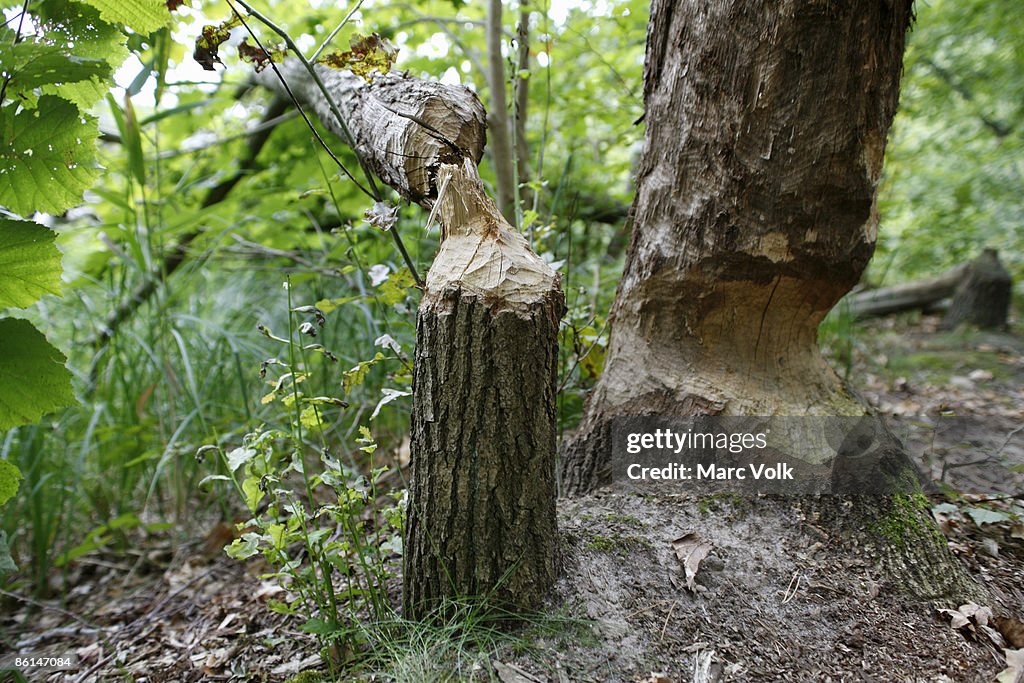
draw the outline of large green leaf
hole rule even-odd
[[[8,93],[30,90],[44,85],[76,82],[90,79],[94,77],[105,78],[111,74],[111,66],[106,60],[92,58],[71,54],[69,50],[55,44],[35,43],[25,41],[11,46],[0,52],[0,70],[11,75],[8,87]]]
[[[0,219],[0,308],[13,307],[25,307],[35,303],[43,294],[60,294],[61,254],[55,244],[56,233],[32,222]]]
[[[3,506],[6,502],[12,498],[17,491],[22,475],[20,471],[13,463],[8,460],[0,460],[0,506]]]
[[[21,425],[36,422],[45,414],[74,403],[75,399],[71,387],[71,375],[64,366],[66,357],[46,341],[44,336],[27,321],[19,319],[0,319],[0,431]]]
[[[139,33],[147,34],[167,25],[170,17],[166,4],[164,0],[81,0],[86,4],[96,8],[104,20],[113,23],[123,24]]]
[[[36,109],[17,111],[17,104],[10,104],[0,111],[0,204],[19,214],[28,215],[35,211],[59,213],[81,202],[82,193],[92,184],[100,170],[95,166],[95,140],[99,132],[95,119],[82,116],[76,106],[56,96],[46,95],[40,98]]]
[[[101,20],[98,10],[87,5],[72,3],[54,4],[53,11],[49,13],[40,28],[46,41],[61,46],[78,57],[104,60],[114,69],[121,65],[129,53],[126,44],[126,36],[119,27]],[[93,77],[87,80],[70,83],[65,81],[61,86],[50,85],[43,88],[44,93],[57,94],[77,104],[83,111],[89,109],[110,90],[110,78]]]

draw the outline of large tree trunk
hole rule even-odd
[[[653,0],[644,74],[647,131],[634,208],[632,241],[613,310],[608,360],[576,439],[568,446],[562,473],[563,493],[583,493],[608,480],[611,419],[626,415],[865,415],[866,409],[824,362],[817,345],[817,328],[826,314],[858,281],[874,249],[877,226],[875,191],[881,170],[886,136],[896,108],[905,34],[912,17],[911,0],[845,3],[792,0],[714,2]],[[881,515],[903,510],[885,497],[861,505]],[[933,543],[913,551],[935,555],[935,564],[947,564],[948,550]],[[922,593],[937,590],[930,579],[913,581]],[[927,527],[926,512],[915,502],[913,516]]]
[[[467,89],[396,75],[379,77],[369,84],[349,73],[317,68],[335,102],[341,121],[308,74],[294,61],[280,67],[291,87],[334,133],[352,137],[356,150],[373,171],[405,197],[433,210],[441,222],[441,248],[429,271],[418,313],[411,445],[413,474],[409,492],[405,545],[403,608],[409,618],[424,618],[449,600],[483,598],[490,604],[518,610],[538,609],[555,580],[557,561],[555,502],[557,332],[565,304],[558,277],[506,220],[484,190],[476,168],[484,147],[484,110],[473,93]],[[264,71],[263,82],[279,90],[280,84]]]

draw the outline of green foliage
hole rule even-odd
[[[96,119],[83,110],[96,101],[103,85],[123,55],[124,35],[116,34],[86,6],[43,1],[33,7],[37,14],[29,15],[30,3],[24,3],[18,15],[0,30],[0,207],[7,217],[0,219],[0,308],[33,306],[44,294],[60,294],[61,255],[55,243],[55,234],[45,227],[13,217],[29,217],[38,212],[60,214],[81,203],[83,194],[99,175],[95,145],[98,134]],[[28,320],[0,317],[0,431],[38,421],[44,414],[75,403],[70,374],[64,367],[66,359]],[[137,30],[153,30],[146,12],[166,10],[158,0],[121,0],[117,3],[94,0],[101,14]],[[0,532],[0,574],[15,570],[8,550],[8,535]],[[6,480],[22,471],[9,459],[0,459]],[[40,538],[44,556],[53,551],[48,539]],[[28,490],[31,497],[42,493],[34,484]],[[34,532],[46,525],[37,517]]]
[[[21,473],[11,462],[4,460],[0,460],[0,506],[4,505],[7,501],[11,499],[17,491],[19,483],[22,477]]]
[[[917,23],[909,36],[899,110],[889,144],[879,205],[881,214],[880,253],[872,269],[872,278],[896,280],[937,274],[947,267],[973,259],[985,247],[994,247],[1019,281],[1024,274],[1024,211],[1019,200],[1024,136],[1020,123],[1024,114],[1024,56],[1024,23],[1008,19],[1020,13],[1016,0],[935,0],[919,5]]]
[[[39,98],[36,108],[17,111],[18,105],[11,103],[0,111],[0,174],[7,181],[0,186],[0,203],[15,213],[30,215],[35,211],[58,213],[81,202],[82,194],[100,173],[95,163],[94,142],[98,132],[95,120],[82,115],[76,106],[59,97],[46,95]]]
[[[306,396],[302,387],[315,383],[314,374],[329,373],[333,366],[313,363],[313,358],[326,358],[333,364],[338,360],[319,343],[306,343],[303,338],[322,336],[328,317],[314,306],[291,306],[291,286],[287,286],[289,302],[288,338],[266,335],[282,345],[284,361],[276,357],[262,363],[261,376],[272,369],[280,373],[268,381],[274,388],[261,402],[279,406],[289,427],[281,431],[258,428],[245,435],[240,446],[225,452],[219,448],[225,474],[208,476],[204,481],[227,481],[233,485],[252,517],[237,525],[241,535],[224,549],[229,557],[242,561],[260,553],[275,569],[264,577],[280,579],[293,598],[270,605],[277,612],[304,617],[303,629],[339,651],[351,651],[364,645],[362,619],[368,614],[378,620],[391,613],[385,586],[388,555],[401,553],[401,532],[404,516],[400,500],[383,510],[387,495],[378,491],[379,481],[388,468],[375,466],[371,458],[368,473],[362,474],[353,461],[345,466],[327,443],[324,426],[334,412],[349,406],[344,400],[327,396]],[[361,450],[371,456],[378,446],[367,427],[359,426]],[[371,365],[385,360],[384,354],[378,352]],[[312,314],[311,321],[299,317]]]
[[[79,0],[98,10],[103,20],[113,24],[119,24],[129,27],[135,31],[144,34],[150,33],[167,25],[169,18],[167,7],[165,0]]]
[[[55,245],[56,233],[31,222],[0,219],[0,308],[13,307],[23,308],[31,305],[45,294],[60,295],[61,255]]]
[[[26,320],[5,318],[0,320],[0,423],[0,429],[9,429],[16,426],[37,421],[45,414],[74,402],[74,395],[71,388],[70,376],[64,368],[66,357],[46,341],[45,337]]]

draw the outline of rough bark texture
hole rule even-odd
[[[352,136],[356,151],[374,173],[405,198],[429,209],[437,195],[436,174],[442,163],[452,163],[468,157],[478,164],[482,157],[486,139],[486,114],[478,98],[467,88],[424,80],[397,73],[375,76],[370,83],[348,71],[315,66],[344,120],[340,124],[316,83],[297,60],[291,59],[278,67],[298,99],[313,110],[326,127],[345,141],[345,127]],[[275,72],[268,68],[258,75],[259,83],[280,93],[284,90]]]
[[[444,166],[438,178],[442,192],[439,204],[444,242],[428,274],[426,289],[418,311],[412,439],[412,475],[405,544],[404,613],[411,618],[421,618],[451,599],[469,596],[486,598],[489,603],[519,610],[538,609],[556,577],[555,479],[557,331],[565,307],[557,276],[507,224],[484,193],[474,165],[467,161],[461,166]]]
[[[1013,284],[1010,274],[1000,263],[996,249],[987,249],[971,263],[965,276],[957,289],[952,302],[942,324],[944,328],[951,329],[964,322],[976,325],[984,329],[1005,329],[1007,325]]]
[[[816,341],[817,327],[829,310],[858,280],[873,251],[877,225],[874,199],[888,130],[896,107],[904,39],[911,17],[911,0],[859,4],[798,0],[712,3],[654,0],[649,28],[644,80],[647,130],[633,211],[633,236],[613,312],[608,360],[578,438],[569,448],[563,471],[563,491],[574,494],[594,487],[604,475],[607,420],[617,414],[859,415],[866,411],[822,360]]]
[[[632,241],[613,310],[608,358],[576,438],[568,446],[562,472],[563,493],[583,493],[604,482],[609,470],[610,420],[621,415],[865,415],[866,409],[822,359],[817,344],[817,329],[824,316],[858,281],[874,249],[877,227],[875,192],[882,165],[886,137],[896,108],[905,35],[912,18],[912,0],[843,3],[821,0],[737,0],[721,2],[653,0],[644,75],[647,130],[632,217]],[[905,574],[907,587],[929,597],[962,590],[967,583],[945,545],[936,542],[920,505],[884,529],[867,528],[870,516],[904,512],[897,496],[881,496],[847,505],[833,501],[884,553],[883,565]]]

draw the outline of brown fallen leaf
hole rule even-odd
[[[939,612],[949,617],[953,628],[957,629],[966,635],[970,634],[976,637],[983,635],[1000,649],[1006,645],[1002,634],[994,628],[995,623],[992,611],[989,607],[970,602],[960,606],[957,610],[945,609],[938,609]]]
[[[643,683],[672,683],[672,681],[665,672],[655,672],[651,671],[650,676]]]
[[[695,578],[701,563],[713,548],[713,545],[696,532],[689,532],[672,541],[672,545],[678,559],[683,563],[687,588],[692,592],[695,588]]]

